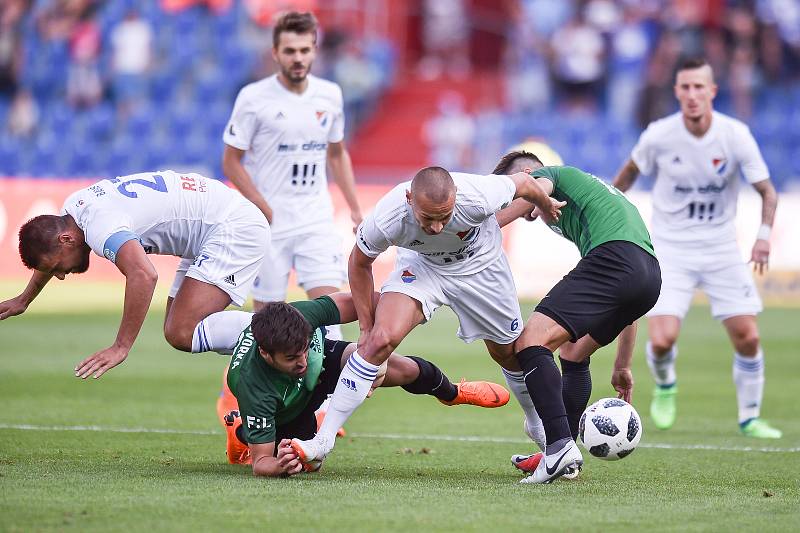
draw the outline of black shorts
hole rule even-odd
[[[553,319],[571,334],[573,342],[587,334],[601,345],[606,345],[612,342],[623,329],[642,316],[654,306],[659,296],[661,285],[661,274],[658,260],[639,246],[628,241],[612,241],[600,245],[592,250],[560,281],[555,285],[538,305],[535,310]]]
[[[306,440],[313,438],[317,430],[315,412],[329,395],[333,393],[341,373],[341,360],[343,352],[350,342],[328,340],[324,341],[324,356],[323,365],[324,369],[320,375],[320,381],[315,388],[307,405],[295,418],[284,424],[277,424],[276,429],[276,449],[281,440],[295,438]]]

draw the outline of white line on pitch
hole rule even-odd
[[[222,431],[196,430],[180,430],[167,428],[117,427],[112,427],[89,425],[65,426],[58,426],[0,423],[0,429],[51,431],[85,431],[119,433],[144,433],[190,435],[222,435]],[[531,444],[529,440],[520,438],[469,436],[434,435],[361,433],[350,433],[350,437],[359,438],[397,440],[422,440],[464,442],[526,444]],[[776,453],[800,453],[800,447],[781,448],[775,447],[733,446],[722,446],[701,444],[653,443],[644,442],[639,444],[640,448],[690,450]]]

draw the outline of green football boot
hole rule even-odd
[[[778,439],[782,437],[782,432],[776,428],[772,427],[768,422],[760,418],[753,418],[739,425],[743,435],[750,437],[764,439]]]
[[[653,398],[650,407],[650,414],[655,426],[659,429],[666,430],[673,426],[675,421],[677,412],[676,403],[677,386],[674,384],[668,387],[656,386],[653,392]]]

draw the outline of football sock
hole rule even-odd
[[[419,368],[419,375],[416,380],[411,383],[402,386],[403,389],[412,394],[422,394],[431,395],[443,401],[451,401],[456,398],[458,391],[456,386],[452,384],[436,365],[424,359],[414,356],[406,356],[415,362]]]
[[[552,455],[557,453],[561,451],[565,446],[571,442],[573,442],[571,438],[567,437],[558,440],[552,443],[547,445],[546,450],[546,455]]]
[[[546,438],[543,424],[535,408],[527,388],[522,371],[511,371],[503,368],[502,371],[509,389],[511,390],[523,410],[526,420],[527,430],[531,432],[530,436],[543,452],[546,444]]]
[[[661,387],[672,387],[676,382],[675,361],[678,351],[674,345],[667,353],[660,357],[657,357],[652,348],[652,344],[649,340],[646,345],[646,355],[647,363],[656,384]]]
[[[245,438],[244,439],[243,429],[243,425],[240,425],[240,426],[236,428],[235,435],[237,439],[241,442],[245,444],[247,444],[247,442]]]
[[[576,439],[578,435],[578,427],[580,418],[587,405],[591,396],[592,386],[592,382],[590,370],[590,357],[581,363],[569,361],[560,358],[562,373],[562,395],[567,415],[572,438]]]
[[[733,364],[733,379],[736,387],[738,407],[738,418],[741,425],[754,418],[759,417],[764,385],[764,359],[762,350],[759,346],[758,351],[754,357],[747,357],[735,352]]]
[[[243,330],[250,325],[254,313],[233,310],[213,313],[198,323],[194,330],[192,338],[192,353],[212,351],[225,355],[231,355]]]
[[[379,367],[366,361],[355,351],[349,358],[341,373],[333,394],[324,420],[317,435],[323,438],[329,443],[333,443],[337,432],[351,415],[365,399],[377,374]]]
[[[553,353],[544,346],[531,346],[515,354],[524,373],[524,379],[531,398],[544,426],[547,446],[565,438],[570,438],[571,434],[562,396],[562,382],[561,375],[555,363]]]
[[[341,325],[335,324],[337,325],[329,325],[325,326],[326,331],[325,338],[328,340],[343,340],[341,329]]]

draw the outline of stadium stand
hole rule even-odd
[[[800,128],[800,79],[800,1],[707,2],[590,0],[586,1],[524,0],[498,3],[479,0],[298,2],[317,11],[324,29],[315,73],[336,80],[344,88],[351,148],[359,181],[384,182],[399,179],[407,170],[427,164],[435,151],[422,133],[444,91],[456,91],[478,126],[466,170],[480,170],[488,157],[480,151],[499,150],[528,137],[543,137],[572,163],[607,178],[614,174],[647,121],[676,109],[670,90],[674,65],[685,55],[704,54],[716,68],[721,88],[715,108],[746,120],[761,146],[779,190],[800,188]],[[221,134],[239,87],[270,72],[270,3],[246,1],[7,0],[0,9],[0,176],[65,177],[124,174],[147,168],[179,167],[221,177]],[[458,37],[448,41],[435,37],[445,30]],[[374,24],[379,10],[386,11],[381,24]]]

